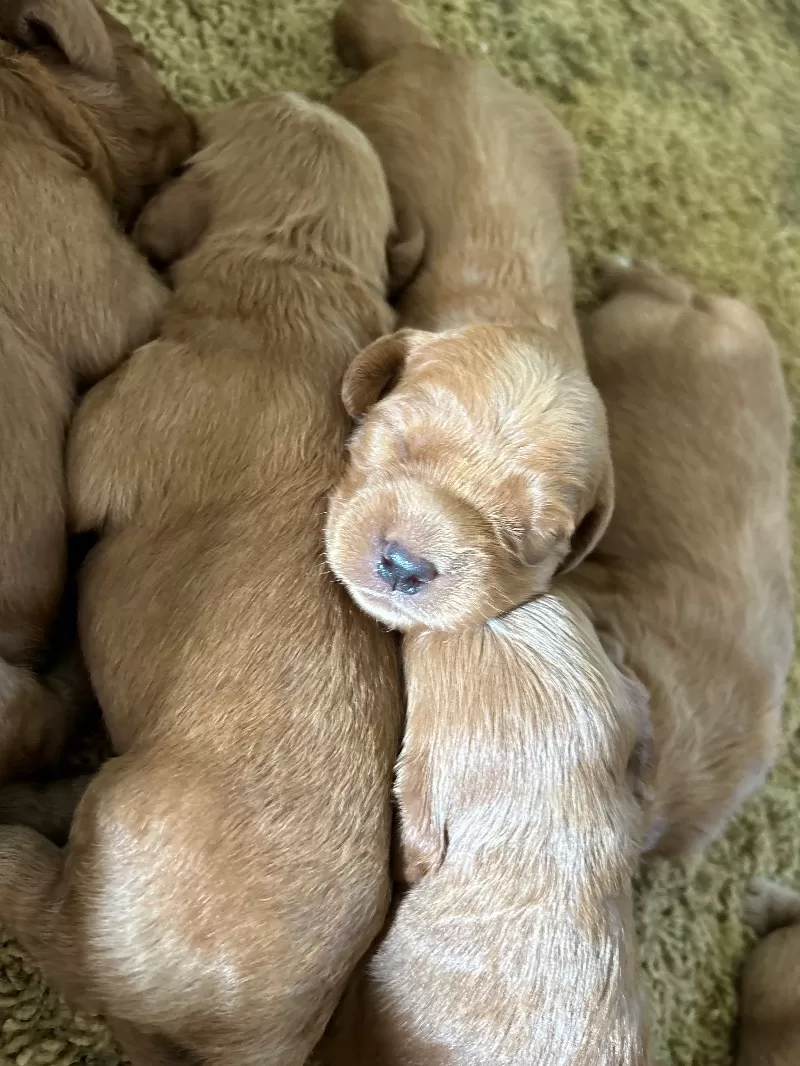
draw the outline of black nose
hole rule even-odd
[[[395,542],[387,542],[383,547],[377,567],[377,573],[393,590],[408,595],[412,595],[418,592],[422,586],[434,579],[437,575],[437,569],[427,560],[417,557]]]

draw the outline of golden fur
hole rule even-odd
[[[611,514],[613,486],[603,405],[587,375],[572,306],[572,285],[563,217],[577,171],[575,146],[567,133],[543,104],[505,81],[490,68],[431,47],[392,0],[348,0],[336,14],[335,33],[341,55],[369,71],[338,95],[333,105],[367,133],[383,161],[410,261],[422,254],[421,266],[398,300],[402,331],[376,342],[352,363],[343,385],[344,404],[361,423],[353,439],[351,465],[333,500],[327,532],[328,560],[363,608],[394,628],[443,627],[488,619],[546,589],[556,570],[574,567],[598,539]]]
[[[447,633],[413,632],[404,639],[409,718],[397,772],[401,869],[412,885],[331,1032],[331,1062],[383,1064],[521,1062],[614,1064],[647,1060],[637,1036],[637,984],[630,956],[629,881],[640,831],[661,853],[678,854],[713,837],[762,777],[773,756],[792,642],[786,480],[790,416],[776,348],[759,316],[737,301],[705,297],[650,268],[621,264],[607,271],[606,300],[587,322],[585,333],[590,368],[608,404],[619,501],[610,527],[591,559],[553,585],[553,592],[477,629]],[[588,931],[593,949],[580,958],[580,930]],[[644,818],[633,817],[630,796],[642,804]]]
[[[408,690],[408,718],[395,789],[399,812],[398,877],[406,886],[377,949],[351,987],[318,1053],[324,1066],[617,1066],[643,1066],[648,1060],[639,999],[631,905],[631,880],[637,859],[641,813],[636,801],[642,693],[608,661],[581,602],[560,591],[555,590],[489,623],[452,632],[416,631],[405,638],[404,656]]]
[[[76,387],[101,377],[154,332],[167,292],[115,226],[114,211],[126,218],[151,185],[164,179],[193,148],[193,124],[168,97],[125,27],[86,0],[5,0],[0,6],[0,228],[4,237],[0,249],[0,455],[0,782],[55,760],[72,722],[73,698],[60,679],[43,685],[31,671],[56,611],[65,577],[66,535],[63,445]]]
[[[746,903],[746,918],[763,939],[755,948],[747,962],[742,980],[740,1020],[736,1066],[796,1066],[800,1059],[800,894],[768,881],[759,879],[752,883]]]
[[[399,811],[398,877],[407,885],[380,943],[348,994],[318,1054],[330,1066],[474,1066],[539,1063],[549,1066],[643,1066],[648,1060],[646,1031],[639,1012],[630,885],[639,850],[641,773],[647,738],[643,689],[610,662],[581,603],[559,577],[551,592],[524,603],[589,550],[609,519],[612,491],[604,412],[571,334],[571,292],[557,181],[565,156],[574,170],[571,142],[542,107],[479,65],[410,43],[347,89],[335,104],[367,131],[382,156],[401,221],[421,217],[427,245],[421,270],[400,299],[401,319],[410,330],[371,347],[351,366],[342,389],[351,411],[368,406],[350,444],[351,466],[333,501],[326,534],[330,561],[357,600],[378,618],[408,631],[403,645],[409,714],[394,787]],[[363,538],[378,513],[392,522],[386,539],[408,539],[420,553],[446,528],[455,556],[469,527],[474,558],[453,574],[437,564],[444,587],[430,607],[422,590],[408,609],[374,595],[364,568]],[[380,60],[393,19],[397,41],[411,34],[394,4],[346,3],[337,16],[340,50]],[[399,379],[383,401],[372,353],[400,342]],[[512,324],[528,308],[539,325]],[[569,540],[588,511],[589,532]],[[415,328],[440,324],[442,330],[429,336]]]
[[[290,94],[231,105],[207,124],[207,145],[144,212],[135,235],[147,251],[184,257],[174,269],[175,293],[160,335],[87,395],[75,420],[68,452],[69,488],[77,527],[102,529],[104,535],[85,565],[79,623],[85,656],[118,757],[105,765],[79,802],[65,855],[29,829],[0,827],[0,916],[55,985],[77,1005],[105,1013],[134,1066],[177,1063],[300,1066],[317,1041],[352,969],[380,928],[389,900],[389,793],[401,713],[394,641],[356,608],[324,567],[322,533],[326,496],[343,471],[347,418],[338,394],[345,365],[360,348],[393,325],[384,293],[391,205],[379,161],[362,134],[334,113]]]
[[[574,585],[587,600],[617,665],[634,674],[649,692],[654,745],[654,772],[648,783],[647,845],[664,855],[678,855],[708,843],[762,780],[776,752],[785,682],[793,650],[788,502],[788,461],[792,420],[776,346],[757,314],[736,300],[698,295],[689,286],[646,267],[622,264],[607,271],[607,301],[590,319],[585,336],[590,369],[608,408],[618,499],[613,519],[595,555],[574,574]]]
[[[357,414],[366,399],[366,415],[350,442],[351,466],[330,513],[327,545],[332,564],[361,605],[403,630],[409,715],[396,780],[399,874],[407,885],[383,937],[349,992],[320,1052],[333,1066],[414,1066],[536,1062],[553,1066],[644,1064],[650,1059],[640,1009],[630,909],[631,877],[642,841],[673,854],[709,839],[759,780],[772,757],[791,644],[786,479],[790,418],[776,349],[759,317],[734,300],[706,299],[651,269],[622,265],[608,272],[606,300],[586,324],[589,367],[610,409],[614,464],[621,488],[616,512],[595,553],[539,598],[506,611],[515,601],[494,575],[486,582],[496,594],[476,609],[474,588],[452,585],[447,615],[391,606],[375,595],[364,573],[363,523],[391,477],[403,481],[381,512],[426,537],[427,497],[446,484],[460,505],[469,465],[469,497],[495,501],[494,514],[523,499],[518,471],[536,437],[519,433],[517,373],[498,390],[493,375],[504,359],[474,361],[472,349],[489,350],[484,325],[433,339],[410,332],[389,361],[400,382],[380,401],[386,380],[374,370],[374,346],[353,365],[343,384],[344,399]],[[435,225],[453,204],[463,243],[449,235],[447,264],[430,299],[416,302],[431,262],[428,257],[400,305],[405,327],[429,326],[439,307],[470,306],[476,292],[467,272],[495,188],[463,147],[471,143],[454,116],[475,107],[457,60],[453,81],[432,81],[430,66],[440,54],[409,43],[349,89],[345,108],[378,144],[402,220],[436,203]],[[366,65],[412,35],[395,6],[358,0],[339,11],[339,38]],[[534,429],[551,412],[541,446],[569,439],[571,420],[558,421],[570,380],[541,374],[524,394]],[[416,186],[412,144],[441,147],[435,117],[442,109],[456,135],[441,155],[453,172]],[[507,97],[481,94],[481,116],[497,105],[491,129],[500,138]],[[477,457],[489,425],[505,447],[493,465]],[[517,202],[517,235],[538,214],[534,196]],[[406,182],[419,199],[408,212]],[[486,316],[486,292],[480,290],[476,307]]]

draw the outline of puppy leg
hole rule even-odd
[[[433,45],[433,41],[413,22],[401,5],[391,0],[345,0],[336,11],[333,23],[334,44],[340,60],[346,65],[359,70],[365,70],[388,58],[405,47],[417,45]]]
[[[800,921],[800,893],[763,878],[757,878],[750,882],[744,903],[744,914],[746,922],[760,935],[764,936],[775,930]]]
[[[98,292],[98,306],[102,308],[102,318],[93,329],[87,329],[86,341],[83,346],[72,353],[74,361],[72,368],[82,388],[86,388],[112,372],[132,351],[151,340],[158,332],[169,291],[122,234],[113,233],[108,236],[115,246],[114,271],[102,282],[106,290]]]
[[[158,1036],[145,1033],[130,1024],[111,1020],[110,1027],[114,1036],[133,1066],[189,1066],[198,1062],[183,1050],[175,1047],[166,1040]]]
[[[736,1066],[795,1066],[800,1060],[800,924],[785,925],[789,922],[800,922],[800,895],[760,879],[752,884],[745,904],[746,916],[758,928],[775,930],[757,945],[747,963],[743,976],[741,994],[741,1018]]]
[[[61,753],[74,725],[74,714],[70,713],[70,704],[44,684],[30,670],[0,661],[0,783],[54,764]]]
[[[75,1006],[87,1006],[84,987],[80,975],[80,961],[76,956],[77,932],[61,913],[66,900],[63,889],[64,858],[60,849],[39,834],[25,827],[0,826],[0,922],[19,942],[50,983],[66,994]]]
[[[689,304],[693,299],[693,290],[689,285],[678,279],[664,275],[655,266],[636,260],[631,260],[623,256],[609,256],[601,264],[599,274],[599,296],[602,301],[607,301],[622,292],[641,292],[660,297],[667,302],[679,304]]]
[[[31,828],[56,844],[63,845],[67,839],[76,807],[94,775],[87,775],[47,782],[10,785],[0,789],[0,825],[22,825]]]

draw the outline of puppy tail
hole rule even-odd
[[[393,0],[344,0],[337,10],[333,22],[334,42],[338,57],[345,65],[364,71],[392,56],[407,46],[418,45],[433,45],[432,40],[410,19],[401,5]]]

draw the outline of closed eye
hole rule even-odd
[[[501,539],[506,547],[524,566],[536,566],[555,549],[563,539],[559,530],[552,530],[534,531],[526,527],[506,525],[504,530],[501,534]]]

